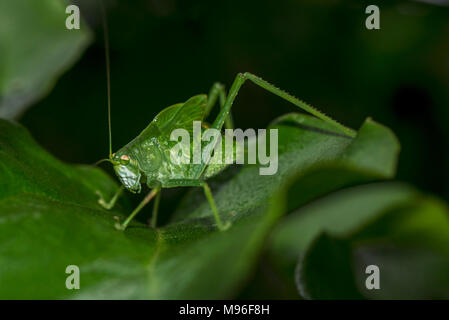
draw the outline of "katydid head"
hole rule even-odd
[[[114,170],[120,181],[125,187],[128,190],[134,193],[139,193],[141,190],[141,185],[140,181],[141,177],[140,169],[134,160],[129,155],[119,152],[112,154],[110,161],[113,164]]]

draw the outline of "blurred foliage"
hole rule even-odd
[[[61,0],[49,0],[37,1],[18,0],[14,1],[0,1],[0,117],[12,119],[21,115],[23,111],[38,99],[49,92],[61,72],[71,66],[75,59],[79,57],[90,41],[90,32],[88,28],[68,32],[65,28],[65,7],[66,2]]]
[[[267,252],[267,264],[276,276],[276,281],[264,281],[265,285],[272,288],[263,292],[283,292],[284,295],[276,298],[298,298],[300,292],[303,297],[315,299],[348,299],[353,298],[402,299],[449,299],[449,257],[447,248],[449,243],[449,211],[445,204],[438,200],[423,194],[409,186],[396,183],[377,183],[344,190],[315,201],[291,214],[276,227],[271,236]],[[380,290],[366,290],[365,281],[368,276],[365,272],[366,266],[374,264],[380,268]]]
[[[367,187],[359,187],[335,195],[326,205],[333,205],[334,212],[344,214],[350,212],[357,215],[371,214],[369,222],[354,232],[337,227],[330,229],[339,229],[337,233],[330,231],[330,235],[324,234],[319,236],[304,254],[296,269],[297,283],[300,292],[309,299],[343,299],[364,297],[379,299],[449,299],[449,209],[439,201],[405,189],[401,186],[387,185],[375,185]],[[376,265],[379,269],[379,290],[368,290],[364,284],[368,276],[365,270],[368,265]],[[377,207],[378,203],[371,201],[365,201],[362,206],[356,206],[357,212],[353,209],[357,202],[366,197],[377,197],[384,207],[381,212]],[[407,201],[397,201],[408,192]]]

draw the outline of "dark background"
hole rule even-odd
[[[238,72],[248,71],[256,74],[317,107],[335,119],[357,130],[367,116],[393,129],[402,145],[397,178],[409,182],[424,190],[449,199],[449,128],[449,7],[413,1],[339,1],[335,0],[231,1],[128,0],[124,1],[106,1],[110,32],[112,89],[113,149],[117,150],[137,135],[161,109],[200,93],[207,93],[214,81],[221,81],[229,87]],[[101,17],[95,1],[73,1],[79,5],[86,24],[90,25],[95,35],[93,43],[74,67],[61,77],[50,94],[26,113],[21,120],[40,144],[61,159],[75,163],[92,163],[107,156],[106,76]],[[298,110],[293,106],[249,83],[242,89],[232,110],[237,128],[264,128],[276,116]],[[379,5],[381,12],[381,30],[366,30],[365,25],[365,8],[370,4]]]

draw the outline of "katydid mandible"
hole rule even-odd
[[[240,89],[247,79],[264,89],[284,99],[329,124],[341,133],[354,137],[355,132],[332,119],[308,104],[281,90],[259,77],[247,72],[238,74],[227,95],[223,84],[215,83],[210,91],[208,96],[203,94],[194,96],[183,103],[179,103],[163,109],[137,137],[116,152],[112,153],[110,89],[110,65],[108,36],[106,16],[103,10],[103,24],[105,44],[105,52],[107,76],[109,147],[109,159],[100,160],[112,163],[114,170],[122,185],[108,202],[100,194],[99,204],[108,209],[112,208],[125,188],[132,193],[140,193],[142,184],[146,184],[151,190],[123,223],[116,222],[115,227],[119,230],[124,230],[135,216],[154,198],[154,204],[151,221],[151,226],[156,228],[158,210],[161,192],[162,188],[183,187],[202,187],[219,230],[224,231],[232,225],[230,221],[223,221],[218,211],[212,194],[206,180],[220,171],[216,167],[212,168],[204,161],[197,165],[189,164],[173,164],[167,156],[170,151],[170,134],[174,129],[183,128],[190,131],[194,120],[203,122],[217,102],[221,108],[218,115],[210,127],[221,131],[224,124],[226,128],[232,128],[232,122],[230,111],[234,101]]]

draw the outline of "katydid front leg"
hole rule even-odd
[[[99,197],[98,202],[102,207],[108,210],[112,209],[114,206],[119,197],[123,191],[125,186],[121,185],[114,195],[108,202],[104,200],[104,198],[102,194],[98,189],[96,192],[96,193]]]
[[[118,230],[125,230],[128,225],[133,218],[141,211],[144,206],[150,202],[152,198],[153,198],[159,193],[161,188],[157,186],[157,188],[152,189],[148,194],[134,210],[127,218],[123,223],[116,223],[114,227]]]

